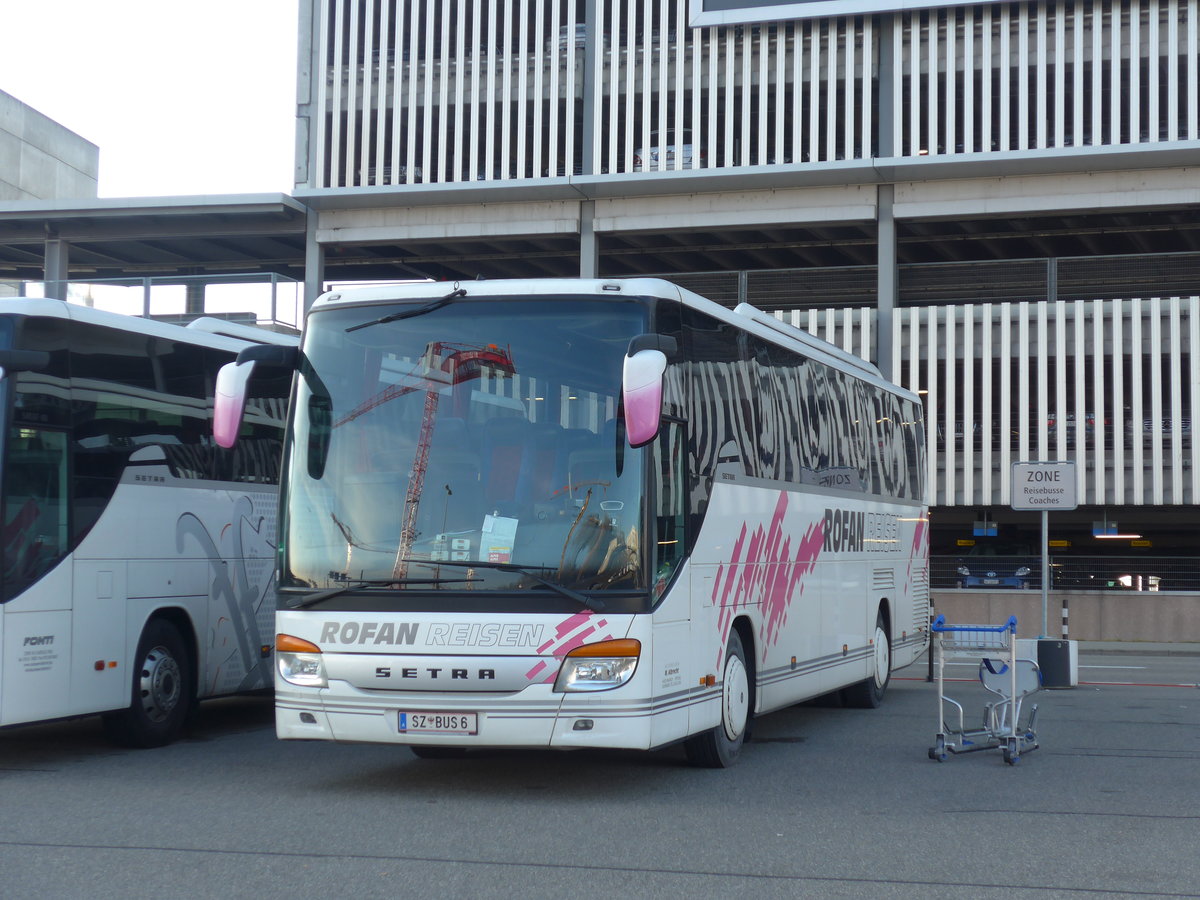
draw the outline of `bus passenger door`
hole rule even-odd
[[[647,469],[651,480],[652,514],[655,539],[651,551],[651,587],[657,606],[653,615],[653,691],[657,705],[671,710],[654,717],[652,744],[661,745],[685,736],[689,728],[689,711],[681,701],[688,693],[693,682],[691,579],[685,560],[685,516],[686,475],[682,424],[672,421],[664,421],[657,437],[645,450],[650,454]]]

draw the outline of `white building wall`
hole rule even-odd
[[[97,195],[98,161],[99,152],[96,146],[6,93],[0,91],[0,202],[15,202],[64,199],[94,199]]]

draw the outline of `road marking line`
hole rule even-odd
[[[1103,669],[1126,670],[1144,670],[1149,667],[1143,666],[1122,666],[1100,665],[1079,665],[1078,668],[1083,669]]]

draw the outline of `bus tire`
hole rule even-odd
[[[123,746],[146,748],[164,746],[178,737],[194,703],[194,689],[191,668],[185,644],[176,626],[165,619],[155,618],[148,623],[141,636],[134,661],[130,705],[126,709],[106,714],[102,719],[107,738]]]
[[[879,708],[890,680],[891,662],[890,639],[888,633],[884,614],[881,609],[877,616],[873,644],[873,674],[865,680],[843,690],[843,699],[846,706],[854,708]]]
[[[694,766],[706,768],[727,768],[736,762],[748,734],[751,712],[751,695],[750,676],[740,635],[734,628],[730,633],[721,685],[721,724],[711,730],[687,739],[684,745],[687,759]]]

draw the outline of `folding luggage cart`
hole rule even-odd
[[[1040,670],[1035,660],[1018,658],[1016,654],[1016,617],[1012,615],[1004,625],[951,625],[939,614],[932,625],[940,729],[928,754],[935,761],[945,761],[948,753],[957,754],[1002,747],[1004,763],[1015,766],[1022,753],[1037,749],[1036,730],[1037,705],[1033,704],[1026,722],[1021,724],[1022,705],[1025,698],[1041,689],[1042,682]],[[944,694],[945,664],[948,659],[980,659],[978,672],[979,680],[985,689],[1001,699],[985,705],[981,728],[969,730],[965,727],[963,705]],[[957,728],[952,727],[946,714],[951,708],[956,712]]]

